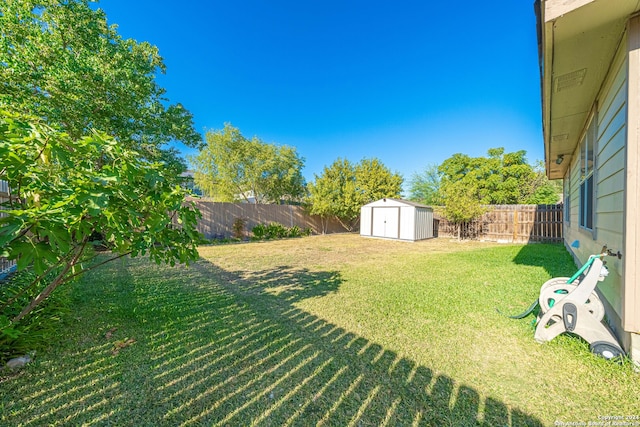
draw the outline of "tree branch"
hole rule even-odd
[[[39,295],[30,302],[17,316],[12,319],[12,323],[16,323],[26,316],[28,314],[38,305],[48,297],[59,285],[69,280],[65,277],[71,268],[77,263],[85,249],[90,236],[86,236],[77,250],[73,257],[53,281],[41,291]]]
[[[94,265],[93,265],[74,274],[73,274],[67,278],[67,281],[72,279],[80,275],[90,271],[101,266],[105,264],[116,260],[129,255],[133,252],[132,251],[128,251],[130,252],[123,253]]]
[[[23,289],[16,295],[12,297],[5,303],[0,307],[0,312],[3,310],[27,292],[28,290],[32,288],[38,283],[52,271],[61,265],[65,259],[71,255],[71,251],[66,257],[62,258],[55,264],[51,266],[44,272],[30,283],[28,286]]]

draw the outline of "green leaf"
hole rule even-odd
[[[20,233],[23,227],[23,222],[13,218],[13,222],[7,223],[0,226],[0,247],[3,247],[17,237]]]
[[[194,204],[181,206],[188,191],[175,186],[160,173],[157,164],[141,161],[138,154],[103,134],[95,133],[79,139],[40,123],[34,119],[24,119],[0,110],[0,142],[9,145],[16,154],[31,161],[7,169],[5,177],[12,188],[20,188],[20,209],[4,210],[5,217],[0,219],[0,255],[16,260],[20,270],[32,267],[36,274],[41,274],[65,259],[69,262],[84,253],[76,253],[92,246],[87,244],[96,229],[112,242],[114,253],[139,255],[152,254],[155,261],[168,263],[185,262],[197,258],[196,210]],[[181,228],[170,228],[172,209],[177,209],[183,222]],[[49,155],[38,156],[33,150],[34,146],[45,146],[45,141]],[[72,271],[82,273],[82,266],[78,265],[72,266]],[[10,136],[1,131],[9,126],[13,129]],[[67,161],[73,162],[74,168],[65,167]],[[53,154],[68,151],[64,156]]]

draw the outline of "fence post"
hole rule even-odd
[[[517,242],[518,230],[518,211],[519,210],[515,209],[513,211],[513,238],[512,242]]]

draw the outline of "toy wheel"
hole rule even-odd
[[[542,313],[546,312],[556,303],[563,299],[567,295],[576,289],[577,285],[564,283],[565,284],[551,284],[544,289],[541,293],[539,299],[540,308]],[[603,304],[595,292],[591,292],[589,299],[585,302],[585,306],[590,313],[599,321],[603,319],[605,314],[605,310]]]
[[[624,356],[624,353],[621,348],[605,341],[598,341],[591,344],[590,347],[591,352],[608,360]]]
[[[556,277],[558,278],[553,278],[549,280],[542,285],[540,289],[540,293],[541,293],[548,287],[553,285],[562,284],[567,284],[569,279],[571,278],[568,277]],[[579,282],[577,278],[573,283],[573,284],[577,285]]]

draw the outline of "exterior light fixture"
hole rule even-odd
[[[558,155],[556,160],[555,161],[556,164],[559,165],[563,162],[564,158],[564,155]]]

